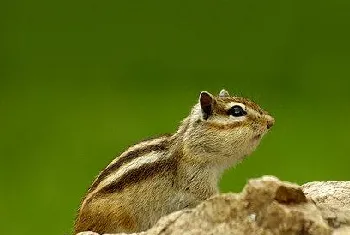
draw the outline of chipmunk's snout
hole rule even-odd
[[[275,120],[272,116],[266,115],[267,125],[267,129],[269,129],[274,125],[275,121]]]

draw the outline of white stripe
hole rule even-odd
[[[164,157],[163,152],[156,151],[152,151],[152,152],[146,154],[138,157],[130,162],[127,163],[123,165],[116,171],[111,174],[101,182],[100,182],[98,186],[94,191],[95,192],[96,192],[101,188],[117,180],[122,177],[122,176],[135,169],[136,169],[145,164],[152,163],[157,161],[161,158]]]
[[[246,110],[246,106],[244,104],[236,102],[230,102],[226,104],[225,105],[225,106],[227,110],[236,105],[237,105],[243,108],[243,110]]]
[[[119,159],[120,158],[127,154],[131,151],[133,151],[140,148],[143,148],[150,145],[156,145],[160,143],[169,137],[163,136],[155,139],[153,139],[144,141],[130,147],[124,152],[119,156],[114,159],[107,167],[108,167],[116,163]]]
[[[219,116],[215,117],[215,119],[208,121],[211,122],[215,124],[226,125],[238,122],[241,122],[245,120],[247,118],[244,116],[239,117],[227,116]]]

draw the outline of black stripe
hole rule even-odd
[[[114,181],[100,189],[96,194],[108,194],[120,191],[129,186],[140,182],[148,179],[163,172],[167,172],[168,174],[172,174],[177,171],[177,161],[176,157],[172,156],[172,157],[164,159],[151,163],[144,164],[138,168],[130,170],[123,175],[118,180]]]
[[[115,171],[124,164],[144,155],[153,151],[163,151],[169,148],[169,142],[168,138],[164,139],[164,140],[157,144],[149,145],[144,146],[128,152],[127,154],[123,155],[113,164],[104,169],[98,176],[91,186],[88,192],[90,192],[96,188],[101,181],[102,181],[113,172]]]

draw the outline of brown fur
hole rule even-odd
[[[89,203],[85,205],[79,213],[76,223],[75,230],[75,234],[84,231],[97,231],[101,234],[108,233],[106,232],[114,231],[116,227],[122,227],[126,232],[136,230],[137,224],[134,217],[130,214],[128,209],[121,206],[111,207],[110,205],[114,204],[113,200],[107,197],[102,197],[97,200],[93,200]]]
[[[225,130],[229,129],[231,130],[236,128],[241,127],[245,125],[248,125],[248,123],[242,122],[238,122],[230,124],[223,124],[212,122],[211,122],[206,125],[210,128],[212,128],[222,130],[227,129]]]

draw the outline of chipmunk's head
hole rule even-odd
[[[225,161],[239,161],[246,156],[253,152],[260,142],[261,139],[274,124],[274,118],[256,104],[250,100],[245,98],[230,96],[227,91],[222,90],[217,97],[205,91],[200,93],[199,102],[194,107],[187,121],[188,122],[184,137],[185,148],[199,156],[204,155],[208,153],[217,158],[218,162]]]

